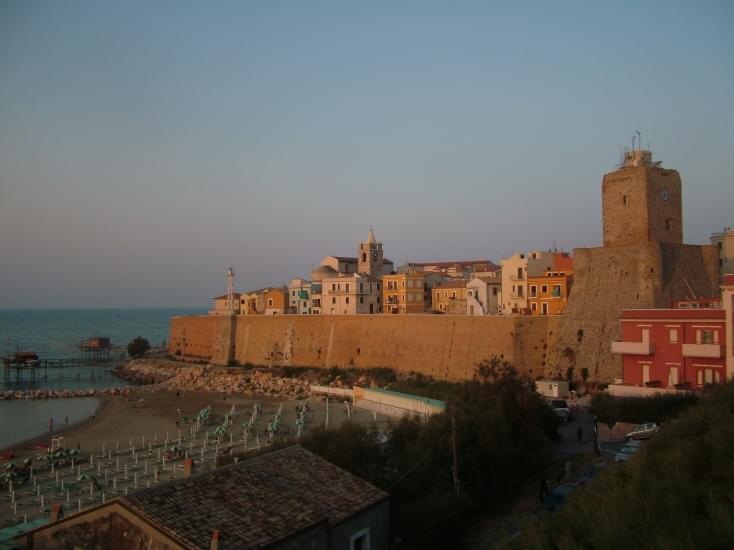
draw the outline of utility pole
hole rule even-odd
[[[456,433],[456,425],[455,410],[452,413],[452,444],[453,460],[452,473],[454,489],[455,493],[458,494],[460,493],[460,484],[458,470],[458,455]]]

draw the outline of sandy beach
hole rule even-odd
[[[179,392],[172,390],[151,392],[141,388],[125,396],[101,396],[99,406],[94,416],[76,424],[10,446],[3,450],[13,450],[17,457],[34,456],[39,452],[36,446],[42,444],[51,444],[51,437],[64,437],[64,446],[71,448],[79,447],[84,451],[101,449],[104,443],[107,449],[114,448],[117,442],[122,446],[127,446],[131,438],[139,445],[144,435],[147,442],[156,437],[162,441],[168,433],[170,439],[176,439],[181,425],[183,435],[188,432],[182,421],[177,427],[177,421],[195,417],[200,410],[211,404],[213,414],[223,415],[229,413],[234,405],[236,413],[242,418],[248,417],[254,403],[261,403],[264,417],[272,416],[282,401],[284,424],[295,430],[295,406],[302,401],[280,399],[271,397],[230,394],[202,391]],[[311,399],[313,418],[311,426],[322,425],[325,415],[325,401]],[[334,426],[346,418],[344,405],[331,401],[330,421]],[[354,421],[373,421],[373,416],[367,411],[357,410],[352,417]]]

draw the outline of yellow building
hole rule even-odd
[[[432,299],[431,310],[435,313],[466,315],[467,309],[467,289],[466,287],[467,281],[463,280],[452,280],[432,289]]]
[[[264,293],[265,313],[267,315],[274,315],[286,313],[288,305],[288,292],[286,288],[279,287],[269,289]]]
[[[382,279],[383,283],[383,301],[385,314],[420,314],[425,312],[424,289],[424,274],[417,270],[411,269],[404,273],[383,275]]]
[[[573,280],[573,259],[567,253],[556,253],[553,258],[553,265],[545,271],[543,275],[528,278],[528,302],[531,315],[559,315],[565,311]]]

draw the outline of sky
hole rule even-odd
[[[238,291],[283,283],[308,273],[326,255],[353,255],[371,226],[393,262],[487,258],[496,262],[516,251],[601,245],[601,178],[617,164],[621,146],[629,146],[636,130],[665,167],[678,169],[683,180],[684,238],[689,243],[706,243],[711,233],[734,224],[734,105],[734,2],[727,1],[408,2],[162,1],[0,1],[0,308],[209,306],[212,297],[225,291],[225,268],[234,266]]]

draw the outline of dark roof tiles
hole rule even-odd
[[[293,446],[186,479],[174,481],[124,497],[125,502],[141,515],[158,525],[160,529],[187,543],[193,548],[199,547],[208,548],[212,530],[218,529],[226,547],[239,548],[260,547],[277,541],[324,521],[334,524],[387,498],[387,493],[298,446]]]

